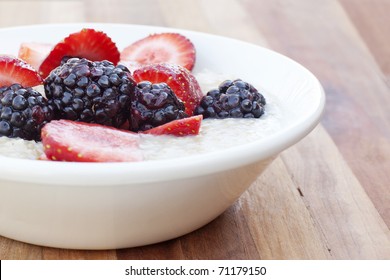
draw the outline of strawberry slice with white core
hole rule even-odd
[[[122,51],[120,56],[121,62],[125,65],[130,65],[133,69],[134,65],[139,67],[145,65],[156,63],[169,63],[181,65],[190,71],[193,69],[196,55],[195,48],[192,42],[186,37],[177,33],[161,33],[159,34],[153,34],[134,43],[127,47]]]
[[[42,142],[45,154],[49,160],[60,161],[83,162],[122,162],[143,161],[143,155],[139,147],[140,136],[136,133],[121,130],[96,124],[91,124],[66,120],[59,120],[50,122],[44,126],[41,132]]]
[[[48,55],[54,46],[51,44],[42,43],[30,42],[24,42],[26,43],[22,43],[19,50],[18,57],[26,62],[31,65],[34,69],[38,70],[40,66],[44,60]]]
[[[0,57],[0,86],[9,86],[13,84],[17,83],[25,87],[33,87],[42,84],[43,80],[36,70],[33,67],[22,60],[11,56],[4,55]]]
[[[104,32],[91,29],[84,29],[79,32],[71,34],[62,41],[55,45],[53,49],[42,63],[39,69],[39,73],[46,78],[54,68],[60,65],[63,58],[66,57],[72,57],[85,58],[92,61],[98,61],[107,60],[116,65],[119,61],[120,55],[115,43]]]
[[[143,133],[147,134],[158,135],[168,135],[179,136],[179,137],[183,136],[198,135],[200,130],[201,124],[203,117],[202,115],[194,116],[177,120],[172,121],[163,125],[144,131]]]

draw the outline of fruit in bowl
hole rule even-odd
[[[172,63],[156,61],[157,65],[122,64],[115,61],[106,62],[109,72],[94,59],[75,52],[57,61],[53,71],[58,77],[48,75],[43,78],[52,92],[46,95],[46,106],[52,107],[54,117],[41,127],[40,140],[0,137],[0,196],[3,214],[0,218],[0,235],[36,244],[66,248],[98,249],[121,248],[148,244],[180,236],[204,225],[220,214],[238,198],[281,151],[300,140],[318,123],[324,104],[324,97],[320,85],[311,73],[297,63],[269,50],[230,39],[188,31],[140,26],[90,24],[86,29],[103,30],[120,51],[152,34],[176,33],[186,37],[196,49],[196,62],[190,71],[182,65],[166,66]],[[68,37],[85,29],[80,25],[62,25],[58,26],[34,26],[0,31],[3,37],[19,38],[14,42],[4,44],[2,53],[16,53],[19,46],[29,40],[55,46],[54,40]],[[47,160],[28,160],[8,152],[32,143],[38,145],[34,154],[46,155]],[[117,91],[117,79],[109,76],[115,72],[122,82],[126,79],[127,90]],[[74,161],[80,159],[97,162],[57,162],[62,160]],[[172,82],[176,77],[185,80],[184,85]],[[100,78],[88,76],[87,72],[101,74]],[[237,50],[246,55],[236,57]],[[121,99],[124,106],[114,105]],[[130,159],[121,162],[123,154]],[[174,75],[177,67],[182,74]],[[42,87],[34,89],[44,94]],[[111,108],[120,113],[111,114]]]
[[[14,64],[16,69],[8,74],[2,86],[0,135],[15,138],[38,141],[42,140],[44,154],[38,158],[59,161],[107,162],[118,161],[137,161],[143,159],[142,145],[125,144],[124,137],[135,139],[139,142],[147,142],[144,138],[131,132],[150,134],[184,136],[199,134],[202,119],[249,118],[259,118],[264,114],[265,98],[250,84],[239,79],[223,81],[216,89],[211,90],[204,96],[197,79],[191,72],[195,63],[195,46],[189,39],[178,33],[165,33],[153,34],[130,44],[120,53],[114,42],[106,33],[89,28],[84,28],[80,31],[72,33],[56,44],[45,54],[48,44],[30,43],[22,43],[19,50],[19,56],[35,65],[39,73],[22,60],[4,56],[0,58],[4,61],[9,60],[8,65]],[[40,104],[24,102],[23,108],[18,108],[17,100],[32,100],[33,96],[40,99]],[[25,86],[43,84],[44,92],[40,93]],[[118,64],[119,56],[124,64],[131,65],[134,69],[133,73],[123,64]],[[97,142],[96,139],[106,139],[105,135],[110,135],[112,141]],[[64,122],[56,122],[56,120],[68,120],[80,123]],[[0,69],[3,73],[10,72],[4,66]],[[32,85],[25,78],[36,79]],[[112,153],[103,152],[105,146]],[[114,133],[113,127],[121,130]],[[161,137],[157,137],[159,141],[166,141]],[[202,117],[191,118],[194,114]],[[56,133],[47,133],[54,129]],[[19,94],[22,90],[27,94]],[[125,129],[128,135],[124,136]]]

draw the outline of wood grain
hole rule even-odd
[[[388,39],[390,36],[390,21],[387,13],[390,11],[390,1],[382,0],[364,1],[362,4],[358,5],[352,0],[340,0],[340,3],[344,8],[350,19],[356,27],[361,37],[362,38],[381,69],[382,73],[386,76],[387,82],[390,86],[390,51]]]
[[[342,7],[337,1],[273,1],[267,5],[260,1],[245,0],[248,13],[258,15],[255,19],[258,26],[269,40],[271,47],[291,57],[309,68],[320,80],[327,94],[327,102],[326,111],[322,123],[330,134],[348,163],[376,206],[387,224],[390,225],[390,187],[388,183],[390,179],[390,112],[384,104],[390,104],[389,88],[384,80],[383,75],[372,55]],[[359,5],[368,6],[370,1],[362,1]],[[328,36],[318,36],[319,29]],[[278,36],[271,36],[278,32],[283,32]],[[312,19],[315,12],[318,20]],[[288,7],[280,9],[282,3]]]
[[[80,0],[76,1],[0,1],[0,27],[29,24],[90,21],[168,26],[193,30],[231,37],[274,49],[300,62],[317,76],[326,91],[327,103],[322,123],[301,142],[282,153],[242,196],[239,200],[219,217],[201,229],[176,239],[148,246],[118,250],[94,251],[66,250],[36,246],[0,237],[0,259],[289,259],[390,259],[390,111],[388,107],[390,103],[390,18],[388,14],[390,2],[383,0],[362,1],[342,0],[304,0],[300,1],[288,0],[119,0],[105,1]]]
[[[332,141],[324,129],[320,126],[303,141],[293,147],[283,154],[282,158],[285,163],[290,174],[294,174],[294,180],[300,189],[301,195],[317,227],[322,233],[332,257],[336,259],[359,259],[363,258],[384,259],[390,257],[390,232],[371,200],[346,163],[335,146],[331,145]],[[308,154],[315,155],[308,158]],[[321,157],[321,161],[316,160]]]

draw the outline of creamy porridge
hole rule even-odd
[[[286,117],[287,108],[283,108],[281,102],[274,96],[263,90],[259,84],[254,81],[247,81],[254,85],[265,97],[267,102],[264,115],[259,119],[203,119],[199,135],[183,137],[165,136],[141,135],[140,147],[144,154],[146,160],[179,157],[220,150],[254,141],[276,132],[290,119]],[[31,159],[38,159],[43,153],[42,144],[33,141],[29,141],[4,137],[0,137],[0,155],[12,157]],[[215,88],[224,80],[229,79],[234,79],[234,77],[213,73],[207,70],[205,70],[195,75],[205,95],[208,90]],[[42,88],[37,90],[42,92]]]

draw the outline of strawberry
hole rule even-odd
[[[134,71],[133,76],[136,82],[149,81],[152,83],[166,83],[173,91],[176,95],[184,104],[186,109],[185,111],[189,116],[193,115],[194,110],[200,102],[203,94],[197,81],[190,71],[183,67],[178,65],[163,63],[159,64],[151,64],[140,68]]]
[[[26,62],[31,65],[34,69],[38,70],[43,61],[48,55],[54,46],[50,44],[40,43],[30,42],[28,43],[22,43],[19,49],[19,52],[18,57]]]
[[[161,33],[151,35],[136,42],[125,48],[121,53],[121,61],[125,64],[135,64],[139,66],[155,63],[171,63],[180,65],[191,71],[193,69],[195,61],[195,48],[193,44],[189,39],[182,35],[177,33]]]
[[[39,68],[39,72],[43,77],[47,77],[53,69],[59,66],[63,57],[74,57],[85,58],[92,61],[98,61],[107,60],[115,64],[119,63],[120,54],[114,42],[103,32],[92,29],[84,29],[79,32],[71,34],[62,41],[56,44]]]
[[[21,84],[24,87],[31,87],[39,85],[43,83],[43,81],[41,77],[36,70],[33,69],[31,65],[28,64],[22,60],[9,56],[4,55],[0,57],[0,87],[5,86],[9,86],[15,83]]]
[[[143,133],[157,135],[169,135],[180,136],[195,135],[199,134],[200,126],[203,118],[202,115],[198,115],[190,117],[172,121],[163,125],[144,131]]]
[[[43,127],[41,134],[44,151],[48,159],[58,161],[89,162],[112,162],[141,161],[143,158],[142,153],[138,147],[140,138],[138,134],[109,127],[96,124],[90,124],[66,120],[51,121]]]

